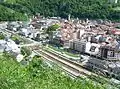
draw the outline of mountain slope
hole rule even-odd
[[[9,8],[5,7],[1,5],[0,6],[0,21],[7,21],[7,20],[11,21],[18,20],[27,20],[27,16],[26,16],[23,14],[13,10]]]
[[[26,13],[29,15],[35,15],[36,13],[40,13],[41,15],[48,16],[59,16],[65,18],[67,18],[68,14],[71,14],[73,18],[74,17],[84,18],[99,19],[99,18],[106,19],[111,19],[118,20],[120,17],[120,12],[117,10],[113,10],[113,8],[120,6],[120,3],[116,4],[112,4],[108,3],[108,0],[6,0],[0,4],[5,7],[6,7],[23,14]]]

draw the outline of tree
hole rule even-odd
[[[0,33],[0,39],[5,39],[5,35],[4,37],[3,33]]]
[[[52,32],[57,30],[60,26],[58,24],[54,24],[56,25],[49,26],[46,32],[47,34],[51,34]]]
[[[116,13],[115,11],[114,13],[114,8],[118,7],[119,10],[120,5],[120,1],[116,4],[112,4],[108,3],[108,0],[7,0],[6,2],[2,2],[0,8],[0,12],[3,12],[1,13],[0,14],[0,20],[15,20],[19,19],[20,20],[27,20],[27,17],[23,14],[27,13],[26,14],[31,16],[37,14],[35,13],[40,13],[42,15],[46,17],[51,16],[59,16],[65,18],[67,18],[70,13],[72,15],[70,16],[77,18],[75,17],[83,18],[98,19],[100,18],[105,19],[118,20],[115,18],[119,18],[119,16],[120,12]],[[15,13],[10,13],[13,12]],[[16,14],[18,15],[13,15]]]
[[[31,50],[25,47],[22,47],[21,50],[22,55],[24,55],[24,57],[28,57],[32,52]]]
[[[50,42],[53,38],[53,31],[56,31],[60,26],[58,24],[54,24],[56,25],[53,25],[49,27],[48,28],[46,31],[46,33],[50,36],[48,37],[49,39]]]

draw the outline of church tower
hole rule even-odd
[[[68,17],[68,21],[72,20],[71,19],[71,15],[69,13]]]
[[[107,1],[110,3],[114,3],[117,4],[118,2],[118,0],[111,0]]]

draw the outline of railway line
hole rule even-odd
[[[62,55],[61,55],[58,53],[45,49],[41,46],[30,46],[31,49],[32,47],[33,52],[34,52],[42,57],[43,57],[43,59],[53,63],[56,64],[57,64],[58,68],[59,67],[69,75],[71,76],[69,77],[76,78],[80,77],[83,78],[87,78],[92,80],[98,83],[103,84],[107,83],[108,84],[111,86],[113,86],[117,88],[115,89],[120,89],[118,88],[119,86],[110,79],[109,79],[105,77],[102,76],[90,71],[83,66],[82,64],[78,63],[75,61],[73,61],[69,59]]]
[[[64,68],[64,70],[66,66],[67,67],[67,71],[69,68],[71,71],[71,68],[73,72],[73,70],[78,72],[75,73],[78,75],[78,73],[86,76],[89,76],[94,75],[92,76],[96,76],[98,75],[94,73],[89,71],[90,70],[85,69],[85,67],[81,64],[74,61],[70,60],[67,58],[61,55],[51,51],[46,50],[40,47],[37,46],[32,48],[34,52],[38,54],[39,55],[40,55],[46,59],[50,61],[55,62],[58,64],[63,65],[61,66],[65,66]]]
[[[58,67],[62,68],[63,71],[67,72],[67,74],[69,74],[72,78],[76,78],[80,76],[83,76],[83,75],[80,74],[78,70],[77,70],[73,67],[72,67],[69,65],[68,65],[65,63],[59,60],[62,60],[60,59],[56,59],[56,57],[55,56],[51,56],[50,52],[49,54],[47,54],[49,53],[42,50],[38,50],[41,49],[39,46],[33,46],[35,47],[31,46],[29,47],[32,48],[33,52],[34,52],[42,57],[43,57],[44,60],[51,62],[55,64],[57,64]],[[52,55],[53,55],[53,54],[52,53]],[[57,55],[57,57],[58,57],[58,56]],[[85,77],[86,76],[84,76],[84,77]]]
[[[42,50],[34,50],[34,52],[38,54],[44,58],[45,59],[53,62],[54,63],[58,64],[58,66],[59,66],[64,70],[71,74],[73,76],[77,77],[81,77],[85,78],[91,76],[98,77],[98,75],[94,73],[87,70],[88,69],[83,68],[83,66],[78,64],[78,63],[71,61],[67,59],[65,59],[56,54],[46,51]]]
[[[75,70],[71,71],[73,69],[70,69],[66,67],[56,64],[55,61],[49,60],[50,59],[45,59],[45,56],[44,58],[45,64],[46,62],[49,67],[55,67],[52,65],[54,65],[58,68],[63,72],[63,75],[65,73],[69,76],[74,79],[80,76],[80,75],[77,70],[76,72]]]
[[[32,48],[33,51],[36,52],[38,52],[36,53],[42,56],[44,56],[48,55],[46,56],[53,59],[51,60],[56,59],[60,62],[62,61],[63,63],[63,61],[70,64],[73,64],[69,66],[75,65],[77,69],[79,68],[84,69],[82,70],[86,72],[85,73],[88,77],[88,75],[92,75],[97,76],[97,74],[90,71],[85,68],[87,67],[85,67],[81,64],[75,61],[71,60],[68,58],[67,58],[64,56],[58,53],[48,50],[45,49],[39,46],[33,46],[35,47],[31,46],[29,47]]]
[[[79,71],[83,71],[85,75],[92,75],[90,74],[96,75],[91,72],[86,70],[83,66],[76,62],[72,61],[67,58],[64,57],[64,56],[54,53],[55,52],[45,50],[46,52],[47,54],[48,52],[48,56],[50,54],[55,56],[52,57],[57,57],[58,60],[66,63],[66,66],[68,63],[71,67],[72,66],[78,70]],[[74,65],[75,66],[73,66],[73,65]]]
[[[79,77],[91,79],[96,82],[102,84],[108,83],[109,84],[112,86],[116,87],[116,85],[115,84],[110,82],[110,80],[106,78],[96,74],[86,69],[81,65],[78,63],[65,58],[57,54],[50,51],[42,50],[43,49],[37,50],[38,49],[34,50],[35,53],[41,56],[46,60],[54,63],[57,64],[58,67],[62,68],[63,71],[67,72],[67,74],[71,75],[69,76],[75,78]]]
[[[52,55],[44,51],[36,50],[34,52],[40,55],[45,59],[51,62],[58,64],[59,67],[63,67],[61,68],[66,71],[73,76],[78,77],[82,74],[79,73],[79,69],[78,71],[75,67],[71,66],[71,64],[66,63],[68,62],[62,61],[59,59],[58,58],[58,57]]]

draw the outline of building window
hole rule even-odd
[[[91,46],[90,50],[91,52],[95,52],[96,47],[95,46]]]
[[[114,57],[114,52],[112,51],[108,51],[108,56],[110,57]]]

